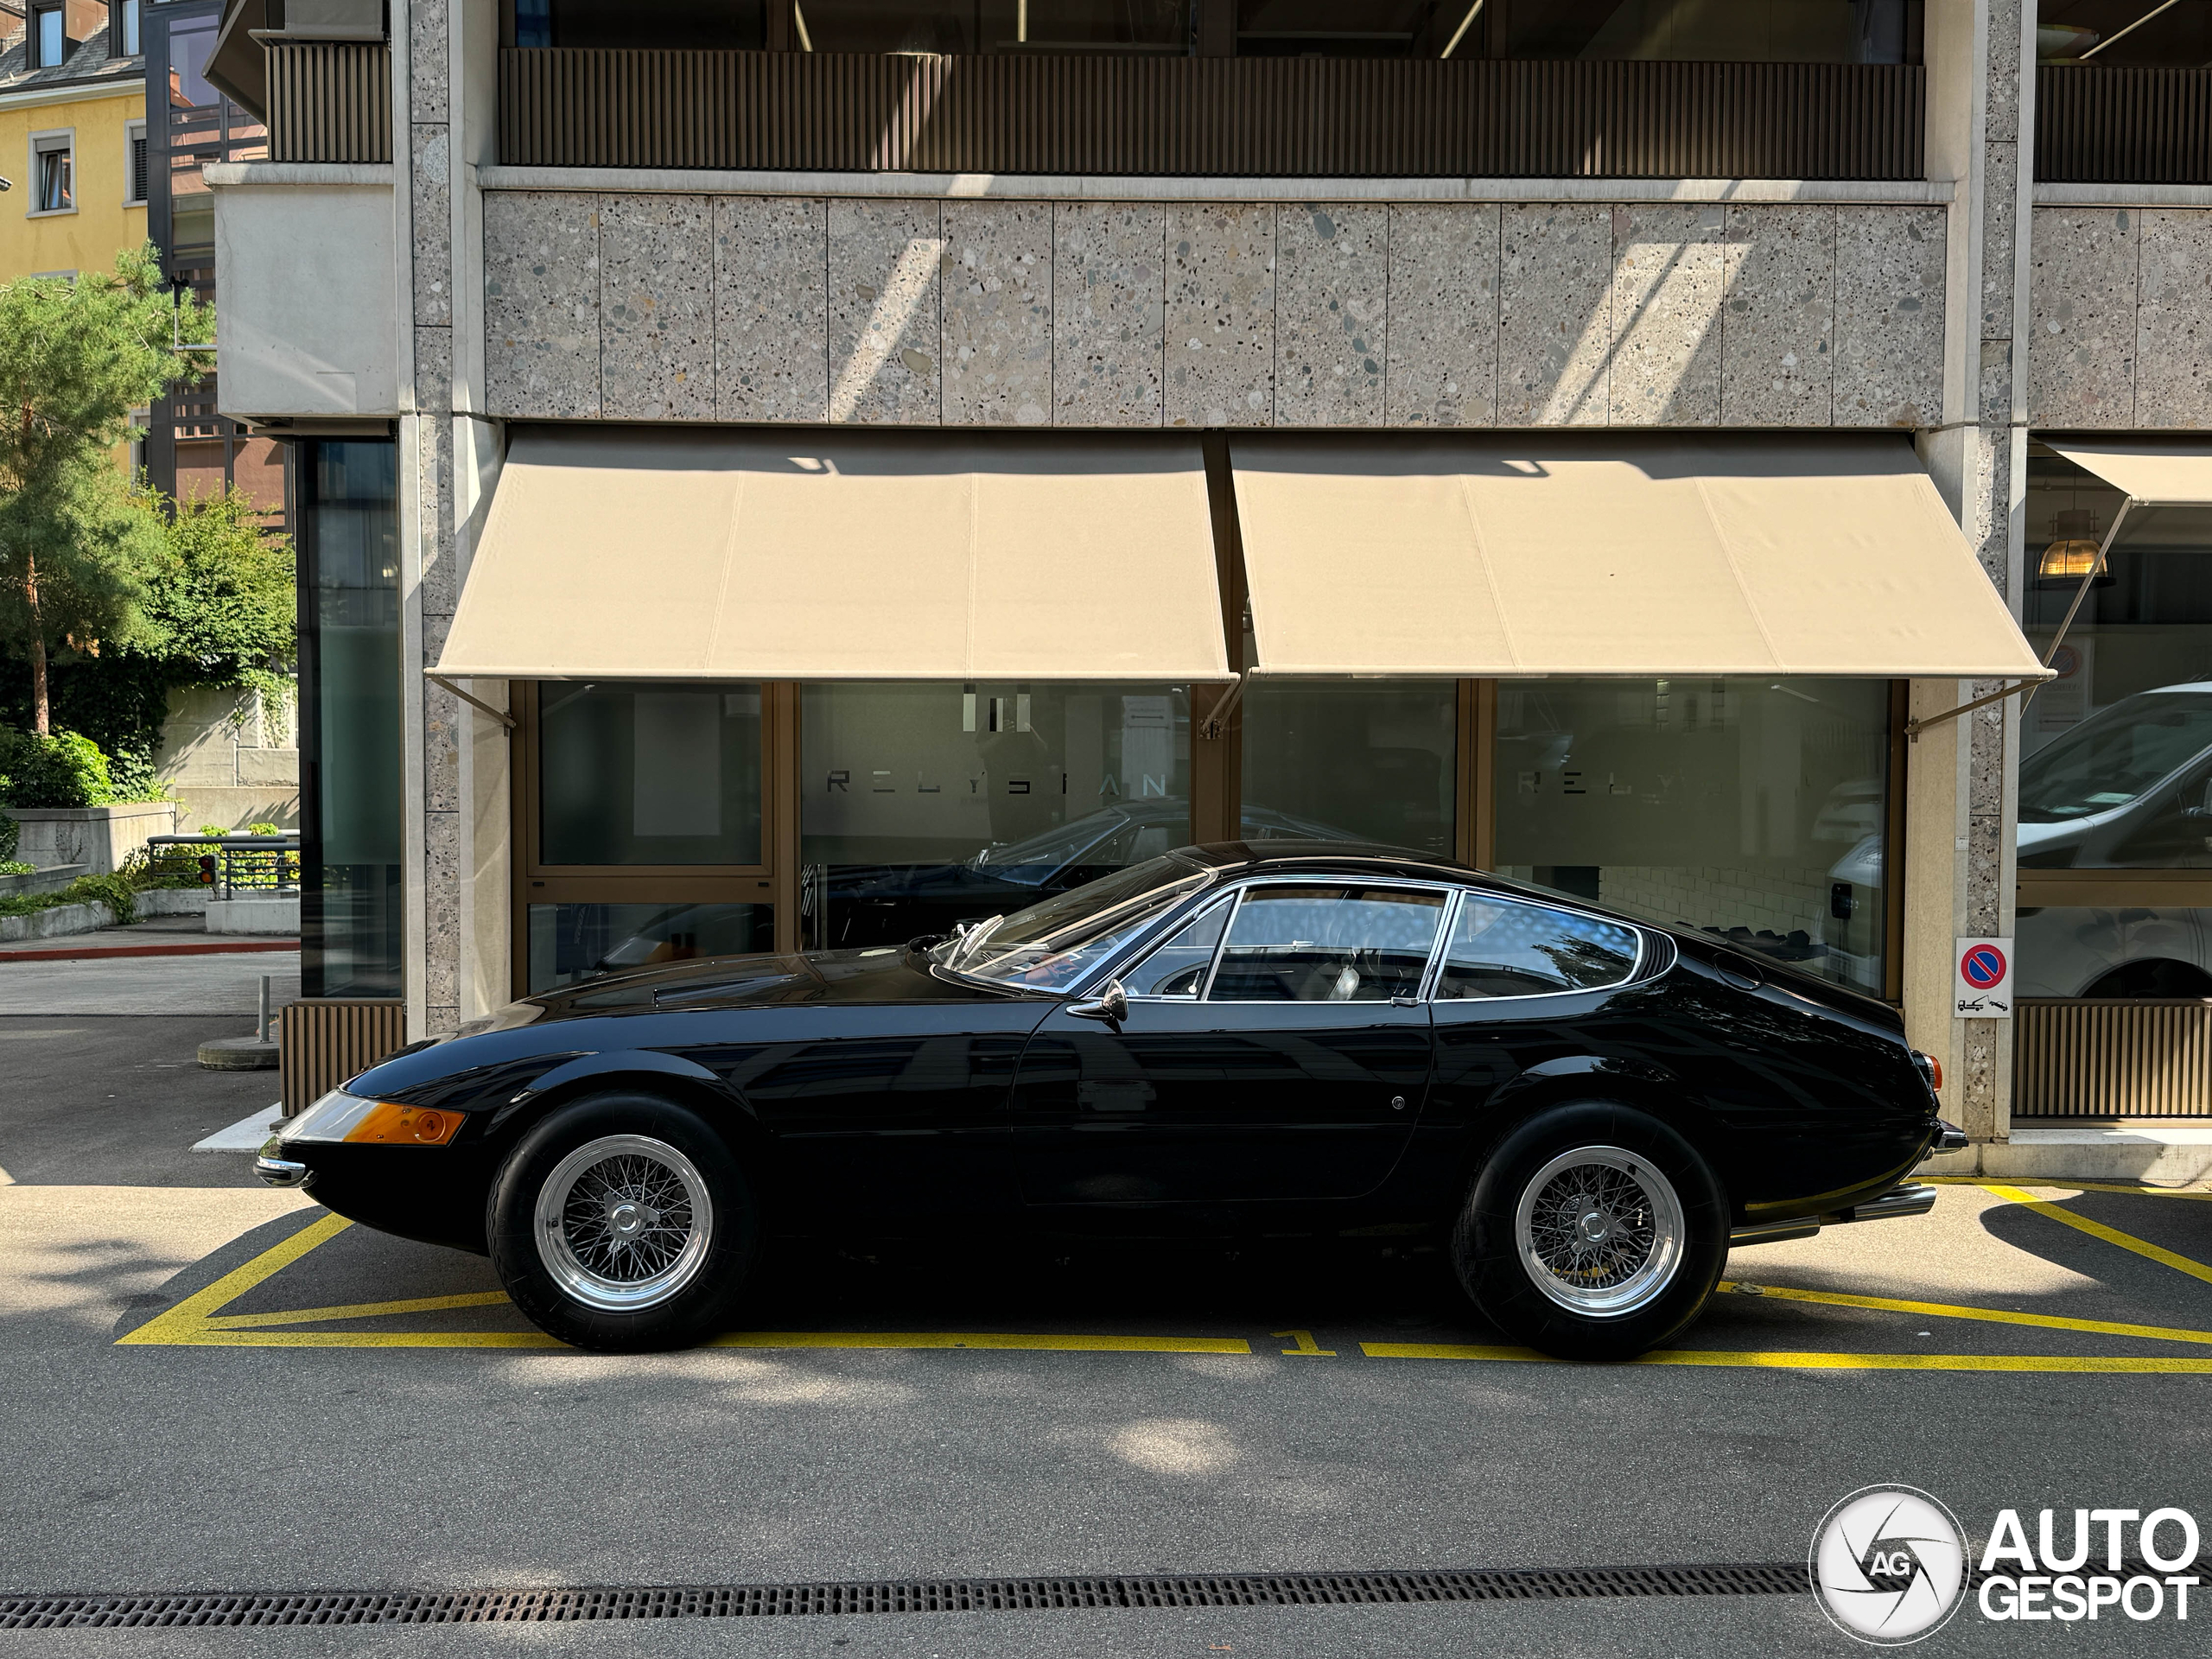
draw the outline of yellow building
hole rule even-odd
[[[0,196],[0,283],[30,275],[66,275],[111,267],[118,251],[147,239],[148,156],[139,0],[0,0],[0,175],[10,186]]]

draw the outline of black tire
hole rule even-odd
[[[1483,1313],[1517,1342],[1563,1359],[1616,1360],[1634,1357],[1674,1336],[1701,1310],[1725,1265],[1730,1227],[1726,1195],[1706,1160],[1676,1131],[1647,1114],[1618,1103],[1586,1101],[1546,1109],[1508,1134],[1480,1170],[1453,1231],[1453,1261],[1462,1285]],[[1524,1199],[1531,1205],[1529,1245],[1575,1271],[1551,1274],[1523,1248],[1519,1219]]]
[[[758,1253],[758,1205],[743,1172],[724,1140],[692,1111],[657,1096],[625,1091],[592,1095],[556,1109],[527,1135],[502,1165],[487,1197],[486,1232],[492,1261],[506,1293],[533,1323],[568,1344],[599,1351],[648,1351],[690,1346],[721,1332],[751,1272]],[[550,1206],[541,1226],[541,1198]]]

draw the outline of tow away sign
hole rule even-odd
[[[2013,940],[2010,938],[1959,938],[1956,942],[1955,997],[1955,1015],[1959,1018],[2011,1018],[2012,1009],[2012,967]]]

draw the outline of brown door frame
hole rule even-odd
[[[516,996],[529,995],[529,909],[533,903],[741,903],[772,905],[775,948],[784,949],[787,925],[796,938],[797,872],[785,849],[796,850],[796,838],[786,835],[786,820],[796,817],[796,688],[785,682],[759,683],[761,694],[761,863],[732,866],[556,866],[544,863],[539,800],[542,687],[569,682],[515,681],[512,689],[513,781],[510,799],[514,871],[510,919],[512,982]]]

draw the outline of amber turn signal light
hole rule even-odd
[[[448,1143],[462,1124],[466,1114],[448,1109],[421,1108],[385,1102],[378,1103],[344,1135],[346,1142],[435,1146]]]

